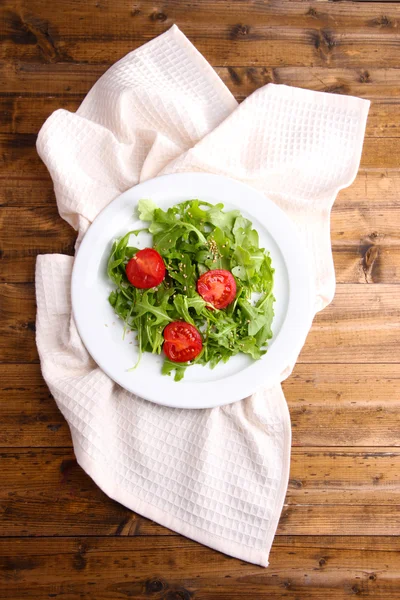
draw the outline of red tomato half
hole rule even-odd
[[[167,325],[164,330],[163,335],[165,340],[163,345],[164,351],[169,360],[176,362],[185,362],[190,361],[198,356],[202,349],[202,339],[199,331],[192,325],[184,321],[176,321]]]
[[[197,291],[203,298],[207,302],[211,304],[217,309],[224,309],[234,300],[236,293],[236,282],[230,271],[218,269],[216,270],[211,270],[203,274],[197,281]]]
[[[164,280],[166,271],[164,262],[160,254],[155,250],[151,248],[145,248],[145,249],[138,251],[128,263],[126,267],[126,274],[131,284],[136,287],[142,289],[148,289],[159,285]]]

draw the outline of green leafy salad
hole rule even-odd
[[[140,358],[144,352],[166,355],[161,373],[168,375],[174,372],[176,381],[182,380],[186,368],[194,364],[208,365],[212,368],[242,351],[256,361],[267,351],[267,343],[272,336],[274,272],[268,252],[259,247],[259,237],[251,222],[242,216],[238,210],[224,211],[224,204],[213,205],[199,200],[188,200],[163,211],[150,200],[140,200],[138,206],[139,217],[146,224],[143,229],[131,231],[113,243],[107,269],[108,276],[115,286],[108,299],[115,312],[124,322],[126,331],[136,332]],[[152,234],[152,248],[139,249],[130,245],[131,237],[140,235],[141,230]]]

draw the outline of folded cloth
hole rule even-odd
[[[258,189],[284,209],[293,220],[309,252],[315,283],[315,311],[324,308],[333,298],[335,281],[330,245],[329,212],[338,190],[351,184],[359,166],[369,102],[357,98],[322,93],[270,84],[258,90],[239,106],[215,72],[176,26],[119,61],[98,80],[74,115],[62,109],[52,114],[39,132],[37,148],[52,177],[60,215],[78,230],[78,244],[96,214],[118,195],[139,182],[161,174],[188,171],[218,173],[241,180]],[[69,424],[77,461],[106,494],[137,512],[199,542],[244,560],[266,566],[286,493],[289,469],[291,434],[288,408],[279,383],[235,404],[209,410],[179,410],[154,405],[120,388],[98,368],[81,342],[71,315],[70,285],[73,257],[61,255],[38,256],[36,273],[37,313],[37,342],[43,375],[58,405]],[[281,379],[288,375],[293,365],[288,365]]]

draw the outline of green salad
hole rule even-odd
[[[136,332],[140,358],[144,352],[166,355],[161,373],[168,375],[174,372],[175,381],[182,379],[186,368],[194,364],[207,365],[212,368],[242,351],[256,361],[267,351],[268,341],[272,336],[274,272],[268,252],[259,246],[259,237],[251,222],[242,216],[238,210],[224,211],[224,204],[213,205],[199,200],[190,200],[177,204],[165,211],[159,208],[150,200],[143,199],[138,204],[139,217],[144,223],[144,229],[131,231],[113,243],[107,269],[108,276],[115,286],[109,297],[109,301],[115,312],[124,322],[126,331]],[[152,248],[140,249],[129,244],[131,237],[139,235],[142,230],[152,234]]]

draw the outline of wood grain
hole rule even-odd
[[[349,198],[352,194],[351,190],[346,194],[340,194],[333,208],[331,227],[331,235],[337,282],[342,283],[397,283],[400,272],[400,216],[396,205],[397,189],[400,180],[393,175],[369,173],[369,178],[373,177],[376,187],[376,199],[373,204],[368,200],[372,191],[366,191],[367,178],[361,174],[352,188],[354,196]],[[4,231],[0,244],[1,255],[0,262],[1,267],[0,282],[24,282],[33,281],[36,254],[53,253],[73,254],[76,235],[73,229],[59,217],[54,197],[50,185],[35,185],[30,182],[24,186],[5,186],[2,191],[5,206],[0,215],[0,228]],[[362,187],[363,194],[359,199],[358,196]],[[26,199],[27,207],[18,206],[24,204]]]
[[[0,541],[0,563],[5,585],[3,600],[21,600],[21,588],[25,597],[34,600],[57,596],[71,600],[79,597],[88,600],[116,600],[132,597],[139,600],[151,598],[170,600],[189,600],[196,597],[202,600],[252,598],[274,600],[292,596],[300,600],[321,600],[321,592],[326,600],[346,600],[357,594],[377,600],[399,600],[399,544],[395,538],[381,537],[300,537],[282,536],[276,540],[270,556],[269,569],[243,563],[183,538],[169,537],[72,538],[50,539],[15,539]]]
[[[397,207],[400,190],[400,169],[365,169],[361,168],[353,184],[347,188],[341,190],[335,203],[334,209],[343,201],[346,205],[353,202],[362,203],[363,207],[368,209],[390,207],[394,209]],[[48,175],[45,180],[36,179],[28,180],[21,178],[3,181],[0,187],[0,207],[43,207],[55,203],[52,181]]]
[[[373,100],[369,120],[376,104],[399,104],[400,70],[396,68],[365,68],[361,65],[353,68],[324,66],[320,67],[260,66],[256,67],[246,66],[214,66],[217,74],[239,101],[263,85],[270,83],[285,84],[320,91],[355,95]],[[82,100],[84,96],[101,75],[107,70],[109,64],[97,64],[68,62],[64,63],[33,63],[11,60],[0,63],[0,75],[4,83],[4,91],[0,90],[0,94],[6,114],[3,114],[3,126],[9,123],[14,110],[18,118],[27,123],[29,114],[46,116],[52,107],[74,110]],[[34,104],[27,104],[26,99],[32,97],[36,99]],[[29,113],[25,115],[25,107]],[[69,102],[76,103],[69,106]]]
[[[284,392],[289,405],[292,425],[292,442],[294,447],[347,447],[352,446],[365,447],[400,446],[400,371],[397,365],[324,365],[297,364],[293,373],[284,383]],[[39,365],[1,364],[0,369],[0,447],[71,447],[70,430],[42,378]]]
[[[170,600],[239,600],[243,599],[343,600],[359,596],[376,600],[400,600],[399,441],[400,424],[399,315],[400,237],[399,233],[400,161],[399,102],[400,92],[400,4],[391,2],[317,2],[246,0],[165,0],[161,2],[93,1],[3,0],[0,7],[0,232],[0,471],[0,598],[10,600],[55,598],[113,600],[128,598]],[[281,83],[326,92],[355,95],[372,100],[360,173],[352,186],[340,192],[331,216],[332,243],[338,286],[333,304],[318,316],[293,374],[283,383],[293,426],[293,446],[289,490],[267,570],[228,557],[186,539],[133,513],[105,496],[77,465],[72,452],[69,429],[41,376],[35,345],[34,263],[37,254],[51,252],[73,253],[75,233],[57,214],[50,176],[35,151],[36,135],[46,117],[58,108],[75,111],[92,85],[114,61],[170,27],[175,22],[205,56],[239,102],[265,83]]]
[[[377,286],[366,286],[341,284],[337,286],[336,295],[331,305],[317,315],[299,359],[300,363],[398,363],[400,359],[400,347],[398,343],[400,326],[400,286],[383,285]],[[35,320],[36,310],[33,284],[0,284],[0,362],[36,362],[38,358],[35,342]]]
[[[105,1],[92,8],[81,7],[71,0],[65,3],[62,11],[52,11],[45,0],[21,1],[16,11],[13,0],[7,0],[3,5],[4,30],[3,35],[2,58],[41,62],[113,62],[142,43],[165,31],[176,22],[213,65],[241,65],[350,66],[362,64],[389,67],[398,65],[395,49],[398,42],[397,26],[400,15],[399,7],[382,8],[378,5],[366,14],[359,10],[344,11],[341,7],[326,10],[318,3],[284,2],[270,7],[262,2],[248,4],[244,1],[217,3],[208,1],[191,2],[184,6],[175,0],[165,1],[161,9],[150,2],[143,2],[133,8],[124,2],[113,3],[112,9]]]
[[[63,109],[73,112],[77,110],[84,97],[84,93],[77,97],[62,97],[58,96],[36,97],[33,104],[31,97],[0,97],[0,133],[17,134],[36,134],[40,129],[43,123],[52,112],[59,109]],[[398,119],[400,104],[394,99],[386,99],[380,100],[375,100],[371,106],[368,118],[366,132],[366,137],[400,137],[400,127]],[[238,101],[244,100],[244,90],[251,86],[235,85],[234,81],[240,76],[237,70],[231,70],[230,74],[231,80],[228,85]],[[263,78],[256,80],[256,74],[252,74],[253,83],[252,87],[256,89],[264,84]],[[308,86],[299,81],[299,87],[314,89],[321,87],[315,84]],[[330,88],[327,84],[327,89],[332,89],[339,93],[343,93],[338,84],[338,88]],[[365,97],[372,98],[368,88],[364,92]],[[346,93],[352,93],[346,89]],[[400,97],[400,84],[399,92]]]
[[[71,446],[71,440],[69,428],[64,418],[58,409],[56,403],[42,377],[39,365],[2,364],[0,368],[0,447],[27,447],[32,448],[44,446]]]
[[[49,176],[45,166],[40,159],[36,151],[36,134],[0,134],[0,162],[1,172],[0,179],[19,178],[33,180],[48,180]],[[396,169],[398,165],[398,157],[400,153],[400,137],[386,137],[384,138],[366,138],[364,143],[361,161],[361,167],[365,169]]]
[[[34,16],[39,13],[44,26],[48,24],[48,35],[65,39],[86,39],[89,35],[100,40],[104,38],[109,39],[114,35],[125,37],[130,36],[139,41],[145,41],[153,38],[157,29],[160,33],[171,25],[166,20],[180,22],[189,36],[220,38],[230,25],[235,25],[240,21],[254,27],[288,30],[309,27],[318,29],[327,26],[354,34],[367,34],[371,37],[395,34],[400,18],[400,8],[394,4],[390,5],[384,2],[375,2],[366,8],[353,3],[348,3],[344,6],[312,1],[306,3],[281,0],[277,5],[259,1],[250,4],[244,0],[231,0],[224,2],[214,2],[210,0],[191,0],[184,5],[178,0],[165,0],[160,11],[150,0],[143,0],[132,7],[124,1],[118,0],[111,6],[107,3],[92,6],[79,3],[73,0],[64,0],[62,10],[56,11],[44,0],[24,0],[16,7],[12,0],[3,0],[4,38],[19,43],[18,35],[26,34],[30,38],[24,41],[34,44],[34,25],[38,30],[42,24],[35,22]]]
[[[398,487],[400,452],[399,448],[367,449],[350,448],[345,450],[321,449],[295,449],[293,453],[291,481],[277,534],[311,535],[317,531],[322,535],[334,535],[341,530],[348,535],[357,535],[361,526],[365,535],[386,535],[400,526],[399,491]],[[65,535],[177,535],[172,532],[131,512],[121,505],[107,498],[78,465],[70,449],[46,449],[26,450],[16,448],[1,450],[0,457],[3,486],[0,490],[1,518],[0,536],[46,536],[57,535],[61,524]],[[44,520],[42,509],[46,503],[53,507]]]
[[[283,387],[289,406],[292,425],[292,441],[294,446],[376,446],[399,446],[400,415],[398,406],[400,402],[400,370],[397,364],[389,365],[376,364],[372,365],[297,364],[292,375],[284,382]]]
[[[381,285],[377,287],[372,286],[338,285],[336,291],[336,295],[331,305],[317,315],[299,359],[300,362],[372,363],[385,362],[399,363],[400,359],[400,348],[398,342],[400,330],[399,312],[400,308],[400,288],[396,286]]]

